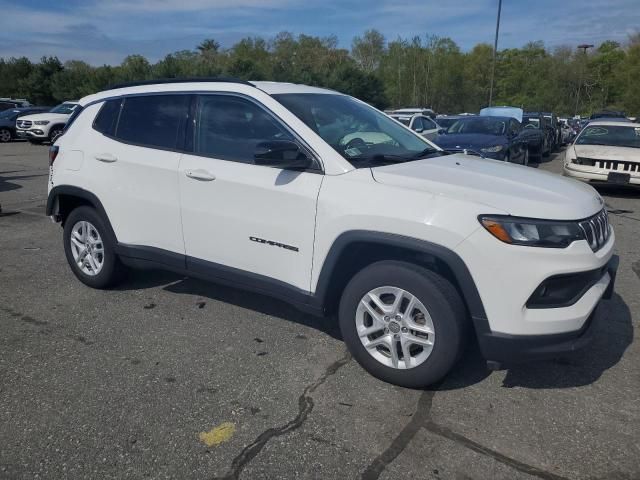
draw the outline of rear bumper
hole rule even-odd
[[[488,331],[478,332],[478,339],[481,351],[487,361],[501,364],[509,364],[538,359],[551,358],[576,351],[588,345],[592,339],[594,327],[598,320],[598,302],[594,307],[592,311],[585,321],[581,328],[573,331],[546,335],[512,335]],[[618,256],[613,256],[607,265],[607,272],[611,279],[601,299],[608,299],[612,297],[619,260]]]

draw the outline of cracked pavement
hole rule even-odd
[[[68,269],[61,246],[61,229],[42,214],[46,199],[47,147],[16,142],[0,145],[0,361],[0,479],[67,478],[142,478],[213,479],[330,478],[393,479],[406,477],[436,479],[640,479],[640,349],[636,340],[640,315],[640,191],[602,190],[614,224],[621,261],[615,298],[602,304],[595,340],[590,348],[574,355],[497,372],[487,371],[476,349],[471,347],[455,370],[440,383],[425,391],[408,390],[382,383],[368,375],[348,356],[331,319],[318,320],[270,298],[156,271],[132,272],[125,284],[112,291],[94,291],[79,283]],[[208,447],[200,438],[200,434],[232,423],[227,435]],[[560,173],[561,165],[558,154],[539,167]]]

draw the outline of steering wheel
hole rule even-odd
[[[367,148],[367,144],[366,143],[363,139],[359,137],[355,137],[350,140],[342,147],[344,151],[348,150],[352,148]]]

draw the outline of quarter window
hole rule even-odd
[[[254,155],[257,145],[262,142],[273,140],[294,140],[293,136],[270,114],[252,102],[236,97],[228,95],[202,95],[199,99],[199,106],[196,121],[194,149],[194,153],[220,159],[246,163],[254,163]]]
[[[148,96],[137,96],[125,98],[117,125],[116,138],[125,142],[146,146],[168,149],[178,149],[182,147],[181,134],[188,115],[189,101],[189,95],[152,95]]]
[[[93,128],[99,132],[112,137],[114,135],[122,100],[118,99],[116,100],[110,100],[105,102],[101,108],[93,124]]]

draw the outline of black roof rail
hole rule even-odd
[[[120,83],[109,86],[102,91],[137,86],[162,84],[183,83],[206,82],[215,82],[236,83],[254,87],[254,85],[247,81],[233,77],[180,77],[176,78],[165,78],[128,82]]]

